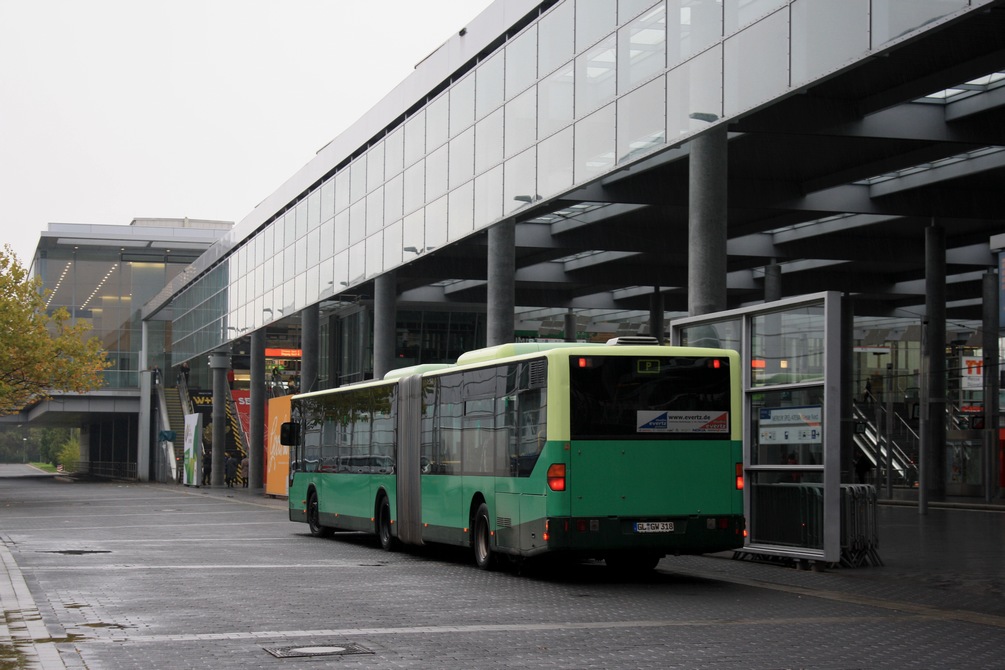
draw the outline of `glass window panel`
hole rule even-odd
[[[611,0],[576,0],[576,14],[575,18],[576,40],[576,50],[580,52],[605,36],[613,32],[617,23],[617,3]]]
[[[293,283],[294,287],[294,300],[293,305],[295,311],[299,310],[306,306],[307,302],[306,281],[306,273],[301,271],[295,278]]]
[[[283,275],[277,283],[285,282],[297,272],[296,257],[296,245],[294,244],[284,249],[283,256],[283,265],[284,271]]]
[[[372,235],[382,229],[384,224],[383,199],[383,189],[378,189],[369,194],[366,199],[366,235]]]
[[[285,265],[284,261],[285,257],[285,253],[279,253],[274,258],[272,262],[272,272],[271,279],[267,274],[266,279],[272,287],[276,287],[281,286],[284,280],[285,272],[284,274]]]
[[[367,181],[368,191],[372,191],[380,186],[384,183],[384,142],[380,141],[367,152]]]
[[[792,4],[791,13],[792,18],[791,55],[793,84],[808,82],[865,53],[869,47],[869,0],[846,0],[840,4],[820,2],[816,0],[798,0]]]
[[[344,290],[349,284],[349,250],[343,250],[336,255],[334,259],[333,270],[332,276],[336,290],[339,291]]]
[[[308,232],[306,239],[306,267],[310,268],[317,265],[320,260],[320,253],[321,249],[320,242],[321,236],[318,228]]]
[[[296,236],[295,212],[289,210],[283,217],[282,221],[283,233],[283,247],[290,247],[295,242]]]
[[[532,85],[537,80],[537,25],[530,25],[527,30],[508,43],[505,48],[505,93],[506,99],[511,99]]]
[[[618,0],[618,23],[622,24],[635,17],[641,12],[655,4],[655,0]]]
[[[348,273],[349,277],[349,284],[354,285],[364,279],[366,266],[365,264],[366,260],[365,244],[361,242],[350,247],[348,261],[349,269]]]
[[[571,124],[574,118],[574,64],[570,62],[564,67],[541,81],[538,87],[538,129],[539,137],[546,137],[552,133]]]
[[[320,223],[320,189],[318,188],[311,192],[307,199],[307,222],[308,230],[314,230]]]
[[[666,11],[662,2],[618,31],[618,87],[621,92],[627,91],[665,69],[666,54]]]
[[[366,200],[361,200],[350,207],[349,236],[349,243],[352,245],[360,242],[365,238],[366,228],[365,210]]]
[[[306,292],[306,303],[309,304],[316,302],[318,300],[320,288],[319,285],[319,270],[317,266],[313,266],[308,268],[305,274]]]
[[[788,63],[788,44],[789,32],[787,11],[779,11],[724,41],[724,111],[727,116],[733,116],[762,102],[780,95],[786,91],[789,82]]]
[[[536,180],[536,148],[531,148],[506,162],[504,166],[504,194],[503,203],[505,213],[510,213],[528,205],[538,199]]]
[[[723,0],[723,10],[725,25],[725,34],[729,35],[780,8],[788,4],[788,0]]]
[[[474,183],[475,197],[475,217],[474,221],[476,229],[481,229],[501,217],[503,208],[502,204],[503,194],[503,173],[502,166],[499,166],[476,178]]]
[[[571,60],[574,54],[574,3],[567,1],[556,6],[538,22],[539,30],[538,51],[539,73],[544,74],[551,72],[558,66]]]
[[[334,216],[333,223],[333,228],[334,238],[333,242],[336,252],[345,250],[349,245],[349,210],[344,210]]]
[[[448,200],[445,195],[426,206],[425,211],[425,243],[427,252],[445,246],[447,239]]]
[[[385,139],[385,179],[388,179],[401,172],[404,166],[404,150],[403,129],[399,127],[387,135]]]
[[[720,39],[722,35],[722,9],[721,0],[667,0],[667,17],[668,33],[667,40],[668,66],[686,59],[704,50]]]
[[[458,240],[473,230],[474,192],[474,182],[470,181],[451,191],[448,197],[448,237],[450,241]]]
[[[873,48],[877,48],[884,43],[897,38],[949,13],[965,8],[968,4],[968,0],[872,0],[872,22]]]
[[[481,119],[493,111],[504,101],[504,62],[503,55],[501,52],[479,64],[476,70],[476,89],[475,102],[476,118]]]
[[[447,166],[448,146],[443,146],[429,155],[425,162],[425,175],[426,183],[425,200],[431,200],[446,193],[448,186],[448,171]]]
[[[722,117],[722,50],[719,45],[669,71],[667,77],[667,141],[672,144],[684,136],[707,128],[710,121]]]
[[[425,175],[424,162],[420,162],[406,169],[404,174],[403,193],[403,210],[406,214],[415,210],[423,205],[425,201]]]
[[[387,182],[384,189],[384,219],[386,224],[400,219],[403,212],[403,183],[404,179],[403,175],[399,174]]]
[[[402,249],[403,245],[402,238],[402,222],[399,220],[384,228],[384,242],[383,261],[385,269],[391,269],[401,264],[402,260]]]
[[[615,97],[617,90],[617,61],[616,36],[612,35],[576,59],[576,85],[575,90],[576,114],[580,117]]]
[[[432,150],[441,146],[447,141],[449,135],[448,131],[449,109],[449,97],[446,93],[427,105],[426,112],[426,144],[427,150]]]
[[[366,276],[371,277],[383,273],[383,232],[367,237],[365,242],[366,264]]]
[[[319,291],[322,296],[331,296],[335,289],[333,284],[335,284],[333,275],[334,261],[332,257],[324,258],[318,267],[319,287]]]
[[[468,130],[451,140],[449,146],[449,188],[454,188],[471,179],[474,174],[474,142],[475,128],[469,128]]]
[[[475,78],[473,73],[451,86],[450,92],[450,112],[449,125],[452,138],[472,125],[474,121]]]
[[[350,203],[354,203],[362,198],[366,196],[366,155],[363,155],[353,161],[350,166]]]
[[[425,154],[426,149],[425,144],[425,111],[421,110],[412,117],[407,120],[404,126],[404,164],[406,167],[411,165],[422,158]]]
[[[528,147],[536,141],[536,130],[537,100],[536,89],[532,88],[508,103],[505,108],[505,130],[504,135],[505,155],[509,157]]]
[[[615,163],[615,106],[611,104],[575,124],[575,181],[579,183],[601,174],[613,167]]]
[[[412,249],[403,253],[403,260],[406,262],[413,259],[418,253],[424,250],[425,244],[425,232],[424,227],[425,211],[421,209],[406,216],[403,220],[403,233],[402,240],[403,244],[402,249],[405,250]]]
[[[296,239],[300,239],[307,233],[307,204],[306,200],[302,200],[295,206],[295,215]]]
[[[573,185],[573,139],[574,135],[573,128],[569,127],[538,144],[539,153],[538,162],[538,191],[544,197],[550,197],[567,189]]]
[[[320,233],[319,241],[320,255],[322,259],[331,257],[335,250],[335,228],[334,217],[322,223],[319,229]]]
[[[824,313],[822,305],[813,305],[782,312],[759,315],[752,319],[751,356],[754,363],[751,370],[751,386],[756,387],[783,384],[823,381],[824,369]]]
[[[665,144],[666,139],[665,134],[666,122],[664,110],[666,97],[664,87],[664,78],[661,77],[619,99],[617,103],[617,148],[618,162],[627,161],[651,151],[655,147]]]
[[[320,217],[321,221],[325,221],[329,219],[334,215],[335,207],[335,198],[334,177],[323,183],[321,187],[320,210]]]
[[[475,172],[480,173],[502,161],[503,155],[503,110],[500,109],[490,116],[477,123],[475,130]]]
[[[344,168],[335,175],[335,211],[339,212],[349,207],[349,170]]]

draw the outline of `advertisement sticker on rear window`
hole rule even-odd
[[[636,433],[700,433],[729,434],[728,412],[651,411],[647,411],[637,410]]]

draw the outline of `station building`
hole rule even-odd
[[[252,483],[261,482],[261,408],[265,402],[266,350],[273,338],[300,343],[296,379],[302,390],[317,390],[377,377],[404,364],[452,362],[461,351],[522,338],[601,340],[626,333],[667,338],[673,319],[721,312],[828,291],[842,299],[842,462],[849,477],[857,437],[895,419],[906,427],[899,486],[914,487],[910,451],[929,438],[934,449],[934,494],[998,497],[999,252],[1005,245],[1005,213],[1000,204],[1005,164],[1005,0],[498,0],[415,67],[412,74],[179,272],[165,274],[157,292],[130,303],[148,343],[138,354],[138,370],[159,359],[165,372],[187,360],[217,393],[236,356],[246,362],[252,409]],[[133,458],[140,480],[155,473],[152,431],[140,429]],[[937,417],[927,437],[917,422],[921,405]],[[870,397],[890,412],[890,421],[859,405]],[[41,273],[50,289],[58,279],[51,262]]]

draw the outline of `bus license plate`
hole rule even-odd
[[[636,522],[634,525],[634,531],[637,533],[670,533],[674,532],[674,521],[657,521],[655,522]]]

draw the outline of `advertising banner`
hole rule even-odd
[[[198,413],[184,415],[184,466],[183,483],[187,486],[198,486],[200,482],[201,444],[202,426],[202,415]]]
[[[280,396],[269,400],[267,410],[266,450],[265,459],[265,491],[267,495],[287,496],[290,459],[289,448],[280,444],[280,426],[285,422],[289,422],[291,415],[291,396]]]

